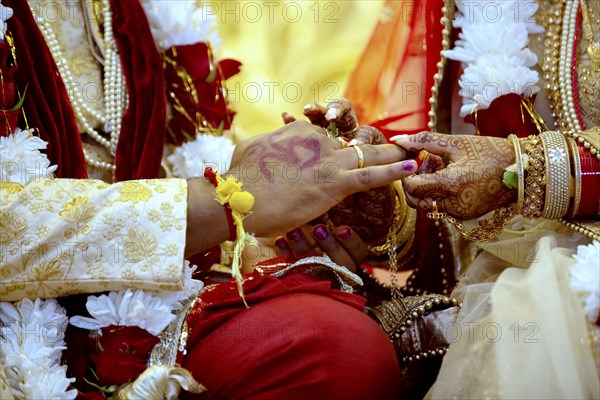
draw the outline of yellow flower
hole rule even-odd
[[[138,182],[132,181],[123,182],[119,189],[121,195],[118,200],[121,201],[130,201],[136,203],[142,201],[147,202],[152,196],[152,191],[145,186]]]
[[[242,184],[235,179],[235,178],[231,176],[217,186],[216,191],[218,197],[222,205],[230,201],[231,194],[236,192],[240,192]]]
[[[254,203],[254,199],[253,195],[248,192],[236,192],[231,195],[229,202],[230,208],[231,206],[232,211],[240,213],[246,213],[250,211]]]
[[[74,224],[86,222],[92,218],[94,214],[94,205],[90,202],[90,198],[87,196],[79,196],[74,198],[70,201],[63,204],[63,210],[59,214],[60,217],[69,222]]]
[[[16,213],[0,210],[0,244],[5,245],[15,241],[24,235],[24,234],[27,229],[27,225],[24,218],[19,217]]]

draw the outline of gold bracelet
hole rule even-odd
[[[522,215],[526,217],[539,218],[542,214],[542,207],[544,206],[545,192],[545,164],[544,149],[541,143],[539,136],[531,136],[527,138],[530,140],[529,144],[526,149],[526,153],[529,157],[529,165],[527,169],[527,176],[525,180],[525,197],[522,211]]]
[[[517,183],[518,196],[516,208],[515,212],[518,214],[520,213],[523,207],[524,199],[524,171],[523,160],[520,143],[517,136],[514,134],[510,134],[508,137],[509,141],[511,141],[514,147],[516,163],[518,184]]]
[[[582,176],[581,161],[580,156],[576,142],[573,138],[568,138],[567,141],[570,149],[573,162],[573,169],[575,180],[575,188],[574,195],[569,212],[568,213],[571,218],[575,216],[579,209],[581,200],[582,186],[582,181],[581,183]]]
[[[570,200],[570,164],[569,153],[566,139],[561,133],[552,131],[541,133],[540,137],[544,150],[546,165],[546,196],[545,203],[542,215],[543,218],[556,220],[561,218],[567,213]]]

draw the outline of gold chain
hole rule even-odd
[[[427,213],[428,218],[435,220],[440,220],[445,219],[456,227],[461,235],[468,240],[476,242],[485,242],[496,237],[507,223],[511,221],[516,214],[517,203],[512,204],[504,210],[495,210],[492,218],[485,220],[479,221],[478,226],[470,230],[466,230],[464,224],[446,213],[438,211],[437,206],[434,201],[432,211]]]

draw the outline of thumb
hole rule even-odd
[[[390,138],[390,142],[395,142],[395,144],[410,152],[417,153],[424,150],[434,154],[449,158],[453,154],[453,150],[450,146],[449,139],[450,135],[437,133],[425,132],[419,132],[421,133],[410,135],[398,135]]]

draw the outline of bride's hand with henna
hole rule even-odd
[[[432,201],[436,201],[438,209],[458,219],[466,220],[479,217],[489,212],[508,205],[516,200],[516,191],[508,188],[501,182],[505,168],[515,162],[513,146],[507,139],[483,136],[461,135],[453,135],[425,132],[413,135],[400,135],[390,139],[409,153],[424,150],[442,157],[447,164],[445,168],[432,173],[415,175],[403,180],[407,201],[411,206],[428,211],[432,209]]]

